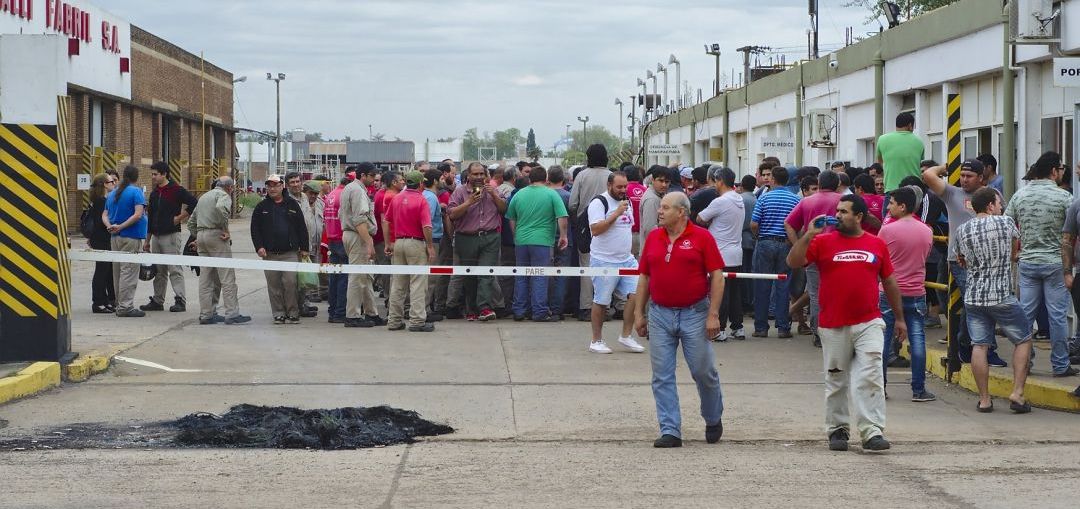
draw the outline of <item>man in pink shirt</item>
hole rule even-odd
[[[814,218],[821,215],[834,216],[842,195],[836,191],[840,183],[838,175],[832,171],[824,171],[818,177],[818,191],[812,195],[801,200],[789,214],[785,222],[785,228],[789,242],[793,245],[807,230]],[[820,340],[817,333],[819,310],[819,302],[820,274],[815,264],[811,264],[805,267],[807,293],[809,294],[810,310],[810,326],[814,336],[813,342],[814,346],[820,346]],[[827,233],[835,229],[831,226],[826,226],[822,233]]]
[[[385,212],[384,220],[387,224],[385,231],[385,252],[393,265],[426,265],[437,260],[432,234],[432,220],[430,207],[422,192],[423,174],[415,170],[409,172],[404,178],[406,189],[392,197]],[[387,324],[390,331],[404,330],[404,299],[407,291],[410,299],[410,311],[408,330],[412,332],[433,332],[434,325],[426,322],[426,307],[427,275],[392,275]]]
[[[342,178],[337,187],[328,193],[324,199],[324,232],[327,242],[330,263],[348,264],[348,255],[343,244],[343,232],[339,218],[340,196],[346,185],[353,180],[355,173],[349,173],[346,177]],[[341,324],[345,322],[348,276],[344,274],[330,274],[328,280],[328,309],[329,323]]]
[[[910,187],[901,187],[889,193],[887,209],[889,216],[894,220],[881,227],[879,236],[886,244],[895,270],[894,274],[901,294],[905,321],[907,326],[912,375],[911,379],[912,401],[925,402],[936,400],[936,396],[925,389],[925,376],[926,360],[924,322],[927,310],[925,287],[925,261],[932,247],[933,242],[931,229],[911,214],[916,205],[916,194]],[[895,358],[897,348],[894,346],[893,333],[895,318],[883,291],[880,297],[880,308],[886,325],[884,333],[883,368],[887,378],[887,367],[891,358]]]

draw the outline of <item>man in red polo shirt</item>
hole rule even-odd
[[[392,197],[384,217],[387,227],[385,231],[385,250],[393,265],[424,265],[435,262],[437,258],[433,244],[430,206],[422,193],[423,174],[418,171],[410,171],[404,178],[406,189]],[[427,275],[395,275],[392,277],[387,324],[390,331],[404,329],[404,299],[407,290],[410,301],[410,312],[408,330],[412,332],[433,332],[434,325],[426,322],[426,305]]]
[[[836,207],[837,230],[823,235],[826,216],[821,215],[810,221],[805,235],[801,236],[789,252],[787,263],[793,267],[802,267],[815,262],[820,273],[820,310],[818,331],[823,349],[826,393],[826,421],[830,450],[847,451],[850,425],[849,398],[854,397],[855,418],[864,450],[877,451],[888,449],[890,445],[883,435],[885,424],[885,404],[882,360],[884,341],[884,324],[878,304],[878,284],[879,280],[895,317],[895,335],[902,342],[906,337],[907,331],[899,288],[894,276],[888,248],[883,240],[862,230],[861,223],[869,212],[864,200],[855,194],[843,196]]]
[[[681,447],[681,418],[675,373],[677,349],[680,343],[701,399],[701,412],[706,424],[706,441],[713,444],[720,439],[723,430],[721,420],[723,409],[722,393],[712,347],[709,340],[720,332],[719,309],[724,289],[723,260],[715,241],[709,231],[689,222],[690,200],[683,192],[673,192],[665,195],[661,201],[658,217],[659,228],[649,233],[642,248],[639,270],[640,274],[636,294],[636,327],[639,337],[649,337],[652,372],[652,385],[661,435],[654,443],[655,448]]]

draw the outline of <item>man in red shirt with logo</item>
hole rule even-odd
[[[901,342],[906,338],[907,330],[898,284],[893,276],[893,267],[888,249],[883,240],[862,230],[861,223],[868,214],[866,203],[858,195],[845,195],[836,206],[836,231],[820,235],[824,228],[826,216],[820,215],[810,222],[805,235],[801,236],[789,252],[787,263],[793,267],[801,267],[815,262],[820,273],[820,313],[818,323],[824,358],[826,397],[826,422],[830,450],[847,451],[849,435],[849,385],[853,385],[855,417],[864,450],[877,451],[888,449],[890,445],[883,435],[885,424],[885,403],[882,361],[884,341],[884,324],[878,304],[878,284],[880,280],[895,319],[895,335]]]
[[[384,232],[386,254],[394,265],[425,265],[437,261],[432,234],[432,219],[429,205],[422,193],[423,174],[418,171],[410,171],[404,178],[396,177],[395,181],[404,180],[406,190],[396,194],[390,201],[383,218],[387,227]],[[407,291],[410,299],[410,312],[408,330],[412,332],[433,332],[434,325],[426,322],[426,305],[427,275],[395,275],[392,277],[387,324],[390,331],[404,329],[404,299]]]
[[[713,444],[721,438],[723,405],[721,388],[710,339],[721,331],[719,311],[724,289],[723,260],[715,241],[709,231],[689,222],[690,200],[683,192],[671,192],[662,198],[658,216],[659,227],[646,236],[639,264],[635,327],[639,336],[649,338],[652,373],[652,385],[661,435],[654,443],[655,448],[681,447],[681,418],[675,372],[678,345],[682,344],[683,352],[701,399],[701,412],[706,424],[706,441]]]

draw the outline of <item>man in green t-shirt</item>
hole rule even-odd
[[[518,266],[532,266],[539,267],[550,266],[553,258],[552,246],[555,242],[556,224],[558,225],[558,250],[567,249],[568,212],[558,193],[546,185],[547,171],[541,166],[534,166],[529,172],[530,185],[514,194],[507,209],[506,216],[510,223],[514,236],[516,262]],[[558,321],[560,315],[551,313],[547,306],[547,280],[545,276],[516,276],[512,311],[515,321],[523,321],[531,303],[533,321]]]
[[[878,138],[876,148],[876,161],[884,167],[884,191],[888,192],[900,187],[900,182],[907,176],[921,176],[920,163],[924,156],[925,149],[922,140],[913,133],[915,122],[914,116],[907,112],[899,114],[896,118],[896,131],[882,135]]]

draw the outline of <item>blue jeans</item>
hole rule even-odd
[[[787,280],[754,280],[754,325],[755,332],[768,331],[769,327],[768,317],[771,304],[774,309],[775,324],[778,331],[789,332],[791,327],[789,311]],[[786,263],[786,259],[790,248],[786,241],[769,238],[762,238],[757,243],[754,253],[752,266],[755,273],[776,274],[786,274],[789,269]]]
[[[707,425],[714,425],[720,422],[723,411],[723,402],[720,382],[716,368],[713,348],[706,336],[705,328],[709,302],[707,298],[687,308],[668,308],[650,302],[648,312],[649,346],[652,370],[652,385],[661,435],[668,434],[681,438],[681,417],[678,392],[676,382],[676,362],[678,345],[682,343],[684,357],[697,387],[701,403],[701,414]]]
[[[960,266],[958,262],[954,261],[948,262],[950,271],[957,286],[960,291],[960,303],[963,303],[964,295],[966,291],[967,273],[966,269]],[[961,347],[969,349],[971,346],[970,336],[968,332],[966,320],[966,313],[962,312],[959,317],[960,321],[958,329],[958,343]],[[991,347],[992,351],[997,348],[996,341]],[[948,302],[948,295],[946,292],[946,298],[945,302]]]
[[[548,285],[547,277],[541,276],[515,276],[515,286],[512,310],[515,316],[525,316],[531,301],[532,317],[536,319],[546,318],[549,314],[547,289]],[[516,262],[518,266],[529,267],[547,267],[552,261],[552,247],[548,246],[527,245],[515,247]]]
[[[1064,284],[1063,271],[1061,264],[1036,264],[1020,261],[1019,266],[1020,281],[1019,286],[1020,302],[1030,324],[1035,322],[1038,306],[1044,302],[1048,312],[1051,347],[1051,364],[1054,373],[1064,373],[1069,367],[1067,320],[1068,308],[1071,304],[1071,298]]]
[[[913,393],[923,392],[925,388],[926,354],[925,333],[925,318],[927,313],[926,296],[903,296],[902,301],[904,317],[908,330],[907,336],[911,358],[911,387]],[[895,316],[887,300],[886,295],[880,292],[879,306],[885,323],[884,336],[884,348],[882,357],[884,378],[887,384],[887,367],[893,351],[893,332],[895,321]]]
[[[548,285],[549,290],[548,295],[548,306],[550,314],[563,314],[567,309],[565,305],[568,283],[571,278],[561,277],[555,277]],[[573,250],[569,247],[561,251],[555,251],[553,263],[554,267],[571,267],[571,255]],[[576,310],[576,303],[569,309]]]
[[[346,316],[346,298],[348,283],[348,274],[330,274],[328,278],[328,314],[329,318],[339,318],[344,319]],[[348,264],[349,260],[342,241],[332,241],[328,243],[329,251],[329,263]]]

